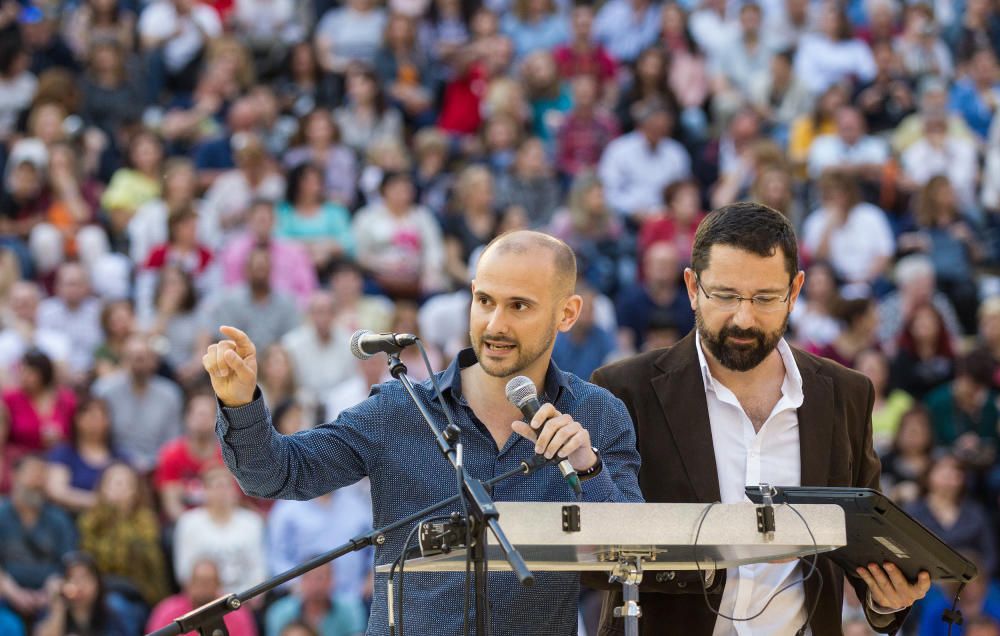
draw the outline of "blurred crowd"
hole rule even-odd
[[[555,341],[556,364],[584,378],[609,360],[674,343],[695,324],[682,281],[696,227],[706,211],[739,200],[754,199],[787,214],[798,230],[807,283],[788,324],[792,343],[861,371],[875,383],[873,442],[883,459],[884,489],[909,512],[978,564],[983,575],[961,597],[966,624],[953,633],[1000,636],[997,534],[1000,497],[1000,276],[1000,16],[996,0],[608,0],[591,4],[562,0],[0,0],[0,582],[0,634],[137,634],[157,627],[224,592],[238,591],[354,537],[372,524],[365,482],[309,502],[269,502],[245,498],[223,465],[214,432],[216,406],[200,358],[222,323],[246,330],[258,347],[262,390],[279,430],[288,434],[330,420],[388,376],[383,360],[358,362],[348,350],[356,328],[421,334],[438,371],[467,343],[468,285],[481,247],[504,230],[535,227],[563,239],[577,252],[584,312],[576,326]],[[338,560],[229,616],[233,636],[339,636],[364,632],[371,593],[370,553]],[[911,634],[945,634],[940,618],[955,590],[935,586],[907,623]],[[845,603],[845,633],[868,633],[857,599]],[[418,353],[404,360],[417,380],[428,377]]]

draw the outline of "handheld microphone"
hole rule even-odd
[[[376,333],[363,329],[355,332],[352,336],[350,346],[352,354],[358,359],[365,360],[379,353],[396,354],[406,347],[412,345],[418,340],[417,336],[410,334],[384,333]]]
[[[520,410],[526,423],[530,423],[540,406],[534,384],[527,376],[516,376],[507,383],[505,390],[507,400]],[[579,478],[576,471],[567,458],[558,462],[559,470],[576,495],[581,495],[582,491]]]

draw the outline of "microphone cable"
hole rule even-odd
[[[463,636],[469,636],[469,628],[471,588],[471,524],[466,523],[464,591],[463,610]],[[450,407],[445,400],[422,340],[418,338],[415,343],[419,351],[438,400],[450,428],[461,430],[455,423]],[[469,519],[467,505],[464,494],[463,472],[455,470],[456,476],[457,493],[459,497],[459,504],[462,516],[467,520]]]
[[[398,612],[399,636],[404,636],[403,618],[404,592],[403,584],[405,563],[409,546],[422,524],[427,522],[449,520],[449,516],[433,516],[416,523],[407,535],[400,554],[393,562],[390,568],[388,582],[387,606],[390,636],[395,636],[394,604],[394,587],[393,580],[398,566],[399,571],[398,592]]]
[[[710,510],[721,502],[714,502],[707,505],[700,517],[693,544],[695,555],[695,564],[701,584],[703,597],[706,607],[717,616],[735,622],[744,622],[756,619],[764,613],[774,599],[783,592],[796,585],[803,584],[816,573],[819,579],[819,585],[805,622],[795,634],[799,636],[803,636],[809,625],[818,605],[818,600],[822,590],[824,581],[822,573],[817,567],[819,552],[815,537],[807,521],[791,504],[786,503],[780,504],[789,508],[799,517],[806,529],[813,543],[813,551],[812,558],[809,563],[809,572],[804,576],[783,586],[769,598],[762,608],[756,613],[747,617],[735,617],[724,614],[711,606],[708,596],[707,588],[698,557],[698,543],[704,522]],[[801,562],[806,560],[800,557]]]

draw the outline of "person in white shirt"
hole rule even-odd
[[[147,5],[139,16],[138,29],[142,49],[149,53],[150,97],[156,102],[163,87],[193,89],[196,73],[186,73],[197,61],[212,39],[219,37],[222,33],[222,25],[217,13],[212,7],[193,0],[158,0]]]
[[[616,61],[625,63],[634,61],[643,50],[654,43],[659,32],[660,18],[660,4],[647,0],[610,0],[601,6],[594,19],[593,30],[594,39],[606,48]]]
[[[55,295],[42,301],[39,306],[38,315],[38,323],[41,328],[65,334],[70,337],[71,347],[69,362],[69,370],[80,377],[90,371],[93,361],[93,354],[104,338],[100,323],[101,301],[91,295],[89,275],[81,263],[69,262],[60,266],[56,273]]]
[[[662,209],[664,190],[668,185],[691,176],[691,159],[686,149],[678,142],[670,137],[674,123],[674,115],[663,103],[649,102],[637,109],[636,115],[637,129],[612,141],[605,149],[598,166],[598,174],[604,186],[607,203],[621,215],[640,220]]]
[[[357,363],[350,350],[351,332],[337,324],[337,313],[334,298],[328,291],[318,290],[310,297],[306,313],[306,322],[283,336],[281,343],[291,358],[298,386],[306,392],[311,401],[317,402],[336,386],[356,372]]]
[[[809,175],[814,179],[819,177],[825,170],[833,168],[851,173],[870,181],[877,181],[881,178],[883,166],[890,158],[889,145],[881,139],[866,134],[864,118],[858,109],[852,106],[843,106],[835,113],[836,133],[821,136],[814,141],[809,150],[808,161]]]
[[[184,586],[190,581],[195,564],[206,557],[217,563],[224,594],[238,592],[263,581],[267,574],[265,555],[265,527],[261,514],[239,507],[240,492],[234,478],[222,464],[214,464],[202,472],[206,505],[183,512],[174,529],[174,570],[179,583]]]
[[[41,297],[41,291],[36,283],[28,281],[18,281],[11,286],[8,298],[8,313],[2,316],[3,327],[0,331],[0,386],[16,384],[19,379],[19,363],[25,352],[34,347],[39,349],[55,363],[61,372],[65,372],[72,350],[72,344],[67,335],[57,330],[46,328],[38,324],[38,314]]]
[[[822,175],[818,184],[823,205],[806,218],[803,229],[803,244],[810,257],[830,261],[838,275],[847,283],[873,283],[885,273],[895,249],[895,239],[884,212],[875,206],[861,201],[857,180],[851,175],[837,171],[828,171]]]
[[[979,164],[977,147],[972,140],[949,134],[947,117],[934,115],[924,118],[924,135],[902,153],[901,160],[904,184],[910,192],[915,192],[933,177],[940,175],[947,176],[957,195],[961,206],[965,210],[975,210],[978,206],[976,189],[979,175]]]
[[[880,467],[872,445],[871,417],[874,391],[868,378],[831,362],[792,348],[782,338],[806,276],[799,268],[794,228],[782,214],[758,203],[743,202],[718,209],[701,222],[692,251],[691,267],[685,270],[685,287],[696,318],[696,329],[674,347],[649,352],[598,370],[591,379],[623,400],[633,416],[643,462],[641,477],[646,502],[746,503],[745,486],[762,484],[878,487]],[[860,563],[844,571],[822,556],[816,564],[824,579],[823,589],[797,560],[739,566],[715,574],[710,602],[699,602],[702,574],[645,578],[639,591],[660,592],[642,595],[641,635],[663,634],[664,625],[684,625],[683,633],[719,636],[798,633],[819,636],[841,633],[844,574],[864,605],[865,619],[880,632],[897,632],[910,606],[928,592],[931,576],[924,571],[910,583],[895,564]],[[606,602],[610,608],[621,599],[614,589]],[[612,632],[610,611],[602,628]]]
[[[814,95],[819,95],[832,85],[847,80],[862,83],[870,81],[876,75],[876,65],[870,47],[863,41],[853,37],[849,20],[843,10],[836,2],[830,1],[824,5],[819,22],[819,31],[803,35],[800,40],[795,63],[796,74],[810,89]]]

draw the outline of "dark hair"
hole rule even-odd
[[[739,202],[714,210],[703,220],[696,231],[691,257],[692,269],[699,275],[709,267],[710,252],[713,245],[727,245],[765,258],[773,256],[779,248],[783,254],[786,269],[791,280],[799,272],[798,249],[794,229],[787,218],[779,212],[767,206],[753,202]]]
[[[664,188],[663,195],[663,200],[669,207],[678,193],[689,187],[694,187],[698,193],[700,201],[701,195],[700,186],[696,180],[692,179],[683,179],[673,182]]]
[[[293,397],[283,400],[282,402],[275,406],[272,416],[272,424],[274,429],[280,431],[280,427],[283,419],[288,413],[296,409],[301,410],[302,405]]]
[[[109,449],[111,445],[110,411],[106,401],[89,393],[83,392],[78,394],[78,399],[76,408],[73,415],[72,424],[70,431],[70,443],[73,448],[79,450],[79,421],[82,416],[93,407],[99,407],[103,412],[109,423],[105,435],[104,443]]]
[[[790,65],[793,65],[796,53],[796,47],[786,47],[774,53],[774,57],[783,59],[783,60]]]
[[[852,326],[871,309],[874,303],[872,299],[867,297],[857,298],[841,299],[833,306],[832,313],[834,317],[848,327]]]
[[[389,106],[381,83],[373,67],[367,64],[360,62],[355,62],[348,65],[345,75],[353,72],[364,77],[373,84],[374,89],[373,104],[376,112],[380,118],[385,114]]]
[[[667,111],[674,118],[681,110],[677,98],[670,86],[666,70],[670,68],[671,58],[669,52],[665,49],[654,47],[649,47],[640,52],[636,59],[631,65],[631,75],[633,80],[627,91],[623,94],[622,102],[628,105],[630,114],[636,103],[651,98],[655,100],[657,109]],[[645,58],[652,55],[658,56],[663,64],[664,70],[656,80],[655,93],[649,94],[644,93],[644,88],[640,80],[639,68]],[[634,117],[636,125],[641,121],[642,117]]]
[[[982,349],[976,349],[958,358],[955,363],[955,377],[964,376],[969,377],[972,381],[981,386],[990,387],[993,383],[993,377],[997,368],[991,354],[987,351]]]
[[[45,388],[49,388],[53,386],[55,379],[55,368],[50,358],[40,350],[36,348],[31,348],[22,356],[21,365],[32,369],[40,375],[42,384]]]
[[[135,168],[133,161],[132,156],[137,146],[144,140],[148,140],[157,145],[161,153],[161,163],[163,158],[163,143],[156,133],[146,128],[141,128],[132,134],[127,143],[127,149],[125,155],[125,164],[130,168]]]
[[[290,170],[287,177],[287,182],[285,196],[286,201],[294,206],[300,193],[302,183],[307,172],[313,171],[319,176],[321,183],[323,180],[323,173],[319,166],[311,162],[304,162],[297,165]]]
[[[817,182],[820,198],[824,199],[832,193],[840,192],[846,196],[848,209],[852,209],[862,201],[861,191],[858,178],[852,174],[836,168],[832,168],[823,171]]]
[[[197,221],[198,216],[193,207],[189,206],[184,206],[172,211],[169,215],[167,222],[168,228],[168,242],[173,243],[176,239],[177,227],[183,223],[190,221]]]
[[[957,496],[957,501],[960,502],[966,497],[968,491],[969,471],[969,466],[963,459],[950,449],[947,449],[942,451],[933,453],[930,461],[923,472],[918,479],[918,484],[920,488],[920,493],[922,497],[926,497],[929,493],[930,489],[930,476],[937,466],[946,461],[953,461],[963,473],[964,479],[960,490]]]
[[[179,308],[183,313],[190,313],[194,311],[197,305],[198,299],[198,295],[191,276],[186,270],[175,264],[171,263],[164,266],[160,273],[155,292],[154,299],[158,301],[163,291],[167,270],[176,271],[182,278],[186,286],[186,292]]]
[[[928,438],[925,446],[923,450],[924,454],[929,456],[934,447],[934,436],[933,425],[930,413],[928,409],[920,403],[916,403],[903,413],[900,417],[891,445],[892,452],[898,455],[901,452],[900,443],[901,434],[906,422],[914,418],[920,418],[925,425],[928,433]]]
[[[101,632],[114,625],[109,609],[105,603],[106,588],[96,561],[89,553],[82,551],[71,551],[62,556],[63,576],[67,575],[72,567],[80,566],[87,570],[97,583],[97,595],[91,612],[89,625],[76,625],[73,617],[68,608],[66,612],[68,633],[76,633],[76,627]]]
[[[358,263],[352,260],[344,258],[334,260],[328,267],[328,277],[331,278],[344,272],[351,272],[360,276],[364,276],[364,270]]]
[[[938,334],[935,346],[935,354],[952,360],[955,354],[947,327],[940,312],[930,303],[924,303],[914,308],[905,323],[898,340],[899,351],[904,351],[916,357],[917,353],[917,343],[912,329],[916,318],[919,312],[925,309],[929,310],[936,319],[938,327]]]
[[[307,135],[306,130],[311,120],[318,117],[323,119],[329,123],[332,129],[331,145],[336,145],[341,143],[342,137],[340,126],[332,116],[330,110],[322,106],[317,106],[307,113],[301,116],[298,121],[298,129],[292,141],[293,145],[305,145],[307,141]]]
[[[384,195],[385,190],[391,182],[401,179],[405,179],[410,185],[415,187],[414,179],[407,171],[389,170],[384,172],[379,185],[379,193]]]
[[[14,64],[22,54],[23,48],[23,40],[20,29],[16,28],[5,28],[0,32],[3,36],[0,46],[0,75],[8,75],[14,67]]]
[[[128,299],[120,299],[107,302],[102,308],[100,315],[100,324],[103,332],[106,337],[110,335],[109,332],[111,315],[115,309],[121,306],[127,306],[134,313],[134,305],[132,301]]]

